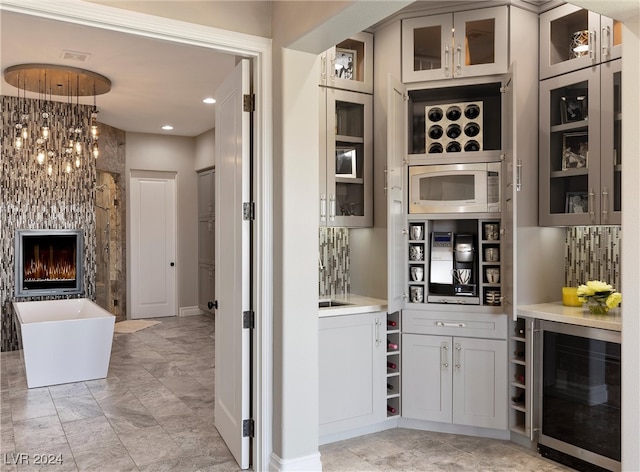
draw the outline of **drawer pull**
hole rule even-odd
[[[449,322],[437,321],[435,322],[436,326],[445,327],[453,327],[464,328],[466,327],[466,323],[456,322]]]

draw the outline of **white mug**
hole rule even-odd
[[[423,287],[419,286],[411,286],[410,289],[410,298],[412,303],[422,303],[423,301]]]
[[[423,238],[423,227],[420,225],[411,225],[410,228],[410,239],[413,240],[422,240]]]
[[[424,273],[424,268],[415,266],[410,268],[411,278],[414,281],[422,281]]]
[[[497,268],[487,268],[485,272],[486,272],[486,276],[488,284],[489,283],[498,283],[500,278],[500,270]]]
[[[422,246],[416,245],[412,245],[414,246],[410,246],[409,252],[410,260],[415,261],[422,261],[423,259],[424,254],[424,250]]]
[[[485,261],[490,262],[497,262],[499,259],[499,253],[498,248],[492,247],[488,248],[485,248]]]

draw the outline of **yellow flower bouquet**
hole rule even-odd
[[[618,306],[622,299],[621,293],[617,292],[611,285],[601,281],[588,281],[587,283],[578,287],[577,292],[579,301],[586,304],[592,314],[606,314],[609,310]]]

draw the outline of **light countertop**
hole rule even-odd
[[[606,315],[594,315],[585,310],[583,307],[573,307],[565,306],[560,302],[547,303],[519,306],[517,310],[519,316],[559,322],[577,325],[604,329],[616,331],[621,331],[622,326],[621,317],[621,311],[619,307],[612,310]]]
[[[335,295],[329,299],[341,302],[349,303],[350,304],[341,306],[322,308],[319,309],[319,317],[324,317],[345,315],[366,313],[383,311],[386,312],[387,308],[387,301],[370,297],[362,296],[355,294],[346,294],[342,295]],[[326,299],[323,296],[321,300]]]

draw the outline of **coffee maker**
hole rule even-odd
[[[477,262],[476,249],[474,245],[474,235],[470,234],[456,234],[455,238],[454,255],[453,280],[453,289],[455,296],[478,297],[477,286]]]
[[[427,302],[434,303],[469,304],[479,304],[477,277],[478,272],[477,263],[477,251],[475,245],[475,235],[468,233],[439,232],[435,231],[431,234],[431,244],[429,258],[429,277]]]

